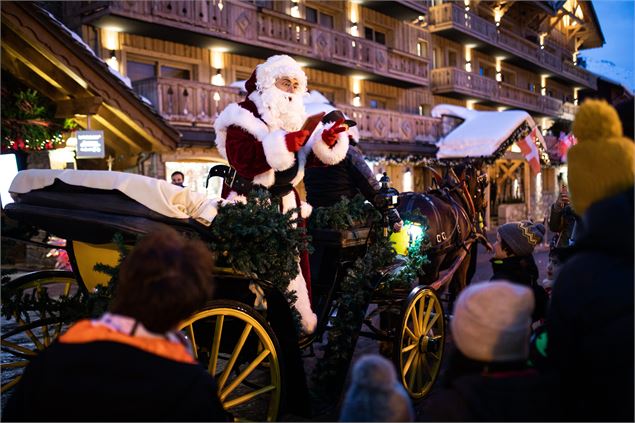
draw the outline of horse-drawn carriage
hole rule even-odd
[[[228,268],[217,267],[215,297],[203,308],[180,325],[192,344],[195,356],[217,380],[222,404],[237,417],[255,420],[275,420],[283,412],[304,413],[309,398],[301,351],[329,330],[329,318],[341,312],[340,283],[353,261],[363,255],[368,243],[367,230],[314,231],[314,240],[330,253],[329,264],[315,267],[313,307],[318,315],[318,329],[309,337],[298,336],[291,309],[282,292],[266,280]],[[131,182],[158,184],[157,193],[178,189],[162,181],[135,175],[127,175],[123,184],[108,187],[102,182],[85,184],[87,171],[64,171],[74,177],[65,178],[57,171],[25,171],[13,183],[16,203],[7,205],[5,212],[10,218],[33,226],[67,240],[66,249],[74,271],[39,271],[13,279],[2,287],[4,296],[10,292],[15,299],[46,289],[48,299],[66,298],[76,292],[87,293],[108,282],[109,276],[94,270],[96,264],[116,265],[120,257],[114,236],[121,233],[124,245],[133,246],[137,236],[169,226],[184,234],[209,241],[209,227],[192,218],[177,218],[174,212],[158,212],[136,191],[130,191]],[[430,277],[386,294],[373,294],[369,302],[372,308],[388,304],[400,311],[394,319],[364,319],[369,332],[359,331],[356,335],[368,335],[388,345],[402,382],[412,398],[421,398],[429,392],[438,374],[442,359],[445,334],[445,322],[442,305],[437,294],[446,287],[458,267],[463,266],[466,254],[450,257],[448,253],[455,250],[468,252],[474,239],[474,215],[464,213],[474,197],[458,179],[452,186],[439,188],[439,195],[450,198],[453,213],[466,214],[466,224],[453,222],[460,230],[445,229],[434,247],[443,252],[443,259],[434,263]],[[47,308],[51,303],[35,301],[36,307],[12,310],[12,320],[3,324],[2,343],[3,392],[11,388],[20,376],[7,371],[24,368],[31,357],[51,343],[67,326],[56,308]],[[372,286],[377,287],[401,265],[397,263],[377,271]],[[401,200],[402,210],[419,208],[416,194],[404,194]],[[208,205],[197,203],[195,209],[209,212]],[[445,275],[439,275],[439,270],[449,266],[440,261],[451,262]],[[117,172],[96,172],[112,179]]]

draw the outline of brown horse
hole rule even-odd
[[[450,302],[468,284],[476,263],[477,241],[483,242],[487,248],[491,248],[481,230],[480,218],[485,208],[485,189],[487,185],[486,175],[482,172],[480,164],[474,163],[453,168],[447,167],[443,177],[433,170],[434,174],[435,187],[424,193],[407,192],[400,194],[398,210],[402,216],[411,214],[417,210],[427,218],[429,244],[421,245],[430,262],[423,269],[425,275],[419,284],[432,286],[438,291],[448,287],[450,294]],[[417,220],[414,214],[412,220]]]

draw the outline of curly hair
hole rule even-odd
[[[121,265],[119,273],[119,280],[110,308],[111,312],[135,318],[152,332],[161,333],[174,329],[178,324],[203,306],[210,299],[213,289],[213,276],[214,256],[201,240],[187,240],[173,229],[167,228],[148,235],[139,242]]]

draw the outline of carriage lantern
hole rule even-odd
[[[379,181],[381,185],[380,189],[376,194],[374,203],[383,216],[383,220],[384,236],[388,236],[389,221],[388,216],[388,211],[397,207],[399,200],[399,192],[394,188],[390,187],[390,178],[388,177],[386,172],[384,172],[382,177]]]

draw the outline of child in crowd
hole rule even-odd
[[[533,291],[535,298],[535,307],[532,317],[534,322],[544,318],[546,314],[548,296],[544,288],[538,283],[539,273],[533,255],[534,247],[542,242],[545,232],[544,225],[527,221],[507,223],[499,227],[497,233],[497,241],[494,245],[494,256],[491,260],[493,271],[492,279],[503,279],[529,287]]]
[[[398,382],[392,362],[378,355],[364,355],[356,363],[352,371],[352,380],[351,385],[347,393],[341,410],[340,421],[347,422],[359,421],[372,422],[390,422],[414,421],[414,413],[410,398],[402,385]]]
[[[461,292],[456,302],[450,326],[455,349],[450,351],[447,369],[442,379],[442,389],[434,391],[424,400],[423,421],[556,421],[559,414],[556,380],[551,376],[542,374],[528,366],[530,327],[534,301],[532,291],[525,286],[505,281],[492,281],[488,283],[474,283]]]
[[[4,421],[227,421],[232,418],[223,408],[219,400],[215,380],[192,356],[190,345],[177,330],[179,323],[204,306],[213,291],[213,255],[200,240],[187,240],[172,229],[168,228],[142,239],[121,265],[117,287],[109,312],[94,320],[82,320],[74,324],[49,347],[32,360],[8,401],[2,416]]]

